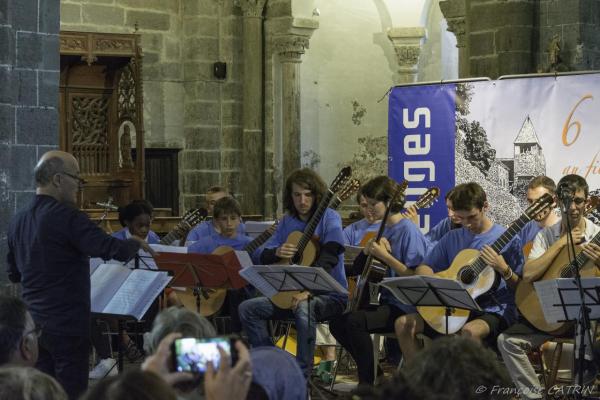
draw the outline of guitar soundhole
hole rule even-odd
[[[460,275],[460,280],[463,284],[467,284],[467,285],[471,284],[475,281],[476,277],[476,275],[474,271],[470,268],[465,268],[461,270]]]

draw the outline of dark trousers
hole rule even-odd
[[[71,400],[75,400],[86,391],[88,384],[89,336],[73,336],[57,335],[43,332],[39,340],[39,357],[36,366],[37,369],[56,378],[58,382],[62,385]]]
[[[110,330],[109,325],[110,321],[106,319],[96,318],[93,317],[92,319],[90,335],[91,342],[95,349],[99,360],[113,357],[112,356],[110,345],[110,337],[107,333],[107,330]]]
[[[403,311],[393,306],[387,305],[381,305],[375,308],[346,313],[330,321],[329,326],[331,332],[338,342],[348,351],[355,361],[357,365],[359,383],[368,384],[373,384],[375,380],[373,345],[370,333],[387,333],[394,332],[394,322],[399,316],[404,315]]]

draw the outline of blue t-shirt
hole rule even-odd
[[[445,234],[449,232],[453,229],[453,225],[451,219],[448,217],[446,217],[433,227],[429,231],[425,236],[428,241],[428,250],[432,249]]]
[[[414,269],[422,263],[425,256],[428,243],[421,231],[411,220],[404,218],[395,224],[386,228],[383,236],[389,241],[392,250],[391,253],[396,259],[405,264],[407,268]],[[382,287],[381,291],[380,302],[383,304],[390,304],[401,309],[407,313],[414,313],[416,308],[402,303],[386,289]],[[393,269],[389,266],[388,271],[388,276],[393,277],[397,275]]]
[[[150,230],[147,235],[146,242],[150,244],[160,244],[160,239],[158,235],[154,232]],[[127,233],[128,229],[129,228],[124,228],[111,234],[111,236],[112,236],[119,239],[124,240],[128,239]]]
[[[218,233],[215,229],[212,220],[205,220],[192,229],[188,234],[186,240],[186,245],[190,246],[189,245],[198,240],[205,237],[209,236],[218,235]],[[237,229],[238,235],[246,235],[245,229],[245,225],[242,223],[240,223]]]
[[[188,252],[193,253],[210,254],[217,248],[221,246],[227,246],[232,248],[235,250],[243,250],[244,247],[253,240],[249,236],[237,234],[235,238],[229,238],[218,234],[206,237],[188,246]]]
[[[423,263],[431,267],[435,273],[442,271],[449,267],[457,254],[464,249],[470,249],[481,250],[484,245],[491,245],[507,229],[495,223],[488,231],[476,235],[464,227],[452,230],[442,237],[434,248],[429,251]],[[516,321],[517,311],[514,299],[514,292],[507,286],[505,280],[500,278],[498,287],[477,298],[477,302],[484,311],[497,314],[504,317],[509,324]],[[520,240],[511,240],[504,248],[501,253],[509,267],[517,274],[521,276],[524,258],[520,246]]]
[[[324,244],[330,242],[334,242],[343,246],[344,242],[341,218],[337,212],[332,209],[328,208],[321,219],[315,230],[315,236],[317,236],[320,244]],[[286,214],[279,224],[273,235],[264,246],[264,249],[276,249],[285,243],[289,234],[295,231],[303,231],[306,226],[306,223],[288,214]],[[344,288],[348,288],[343,263],[343,252],[338,257],[338,262],[330,272],[333,278],[341,284]],[[346,295],[335,296],[342,298],[347,298]]]
[[[371,224],[365,219],[362,219],[349,225],[343,229],[344,239],[344,244],[355,246],[359,246],[362,240],[367,232],[377,232],[380,226],[380,222],[378,222]]]

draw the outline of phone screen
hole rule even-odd
[[[188,372],[204,374],[206,370],[208,361],[212,361],[215,369],[218,369],[221,361],[221,357],[217,346],[220,346],[228,355],[226,362],[231,363],[231,349],[230,338],[226,337],[216,337],[214,338],[183,338],[175,340],[173,344],[173,353],[175,364],[175,370],[179,372]]]

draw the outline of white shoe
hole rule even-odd
[[[112,358],[107,358],[101,360],[93,369],[93,370],[89,372],[89,379],[94,380],[102,379],[107,376],[113,376],[118,374],[117,366],[116,364],[116,360]]]

